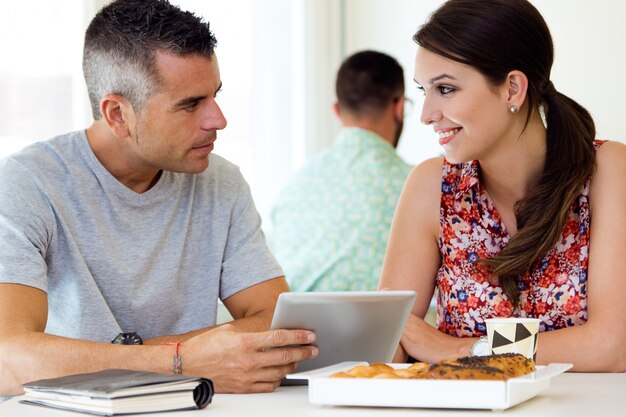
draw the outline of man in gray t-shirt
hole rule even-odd
[[[313,333],[301,330],[267,331],[279,292],[289,291],[281,270],[266,245],[249,188],[236,166],[211,153],[217,132],[227,125],[215,98],[221,83],[213,36],[205,22],[161,0],[118,0],[103,8],[92,21],[85,36],[84,71],[95,121],[90,128],[33,145],[0,162],[0,395],[17,395],[26,381],[109,368],[125,368],[190,374],[211,378],[218,391],[237,392],[271,391],[296,362],[316,355],[317,349],[306,345],[315,339]],[[221,299],[235,319],[231,324],[215,328],[217,301]]]

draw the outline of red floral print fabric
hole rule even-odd
[[[459,337],[472,337],[486,334],[484,319],[494,317],[535,317],[541,320],[540,331],[548,331],[581,324],[587,321],[587,279],[590,227],[589,194],[589,179],[571,206],[561,239],[542,259],[534,264],[530,272],[521,277],[519,284],[521,295],[519,306],[515,310],[495,278],[483,264],[477,263],[478,259],[494,257],[508,244],[510,237],[489,196],[479,181],[479,166],[477,161],[455,165],[444,161],[441,193],[439,246],[442,260],[437,277],[436,295],[437,303],[437,328],[445,333]],[[604,142],[596,141],[596,149]]]

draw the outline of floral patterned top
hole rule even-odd
[[[472,337],[486,334],[484,319],[494,317],[534,317],[540,319],[540,331],[548,331],[582,324],[588,320],[587,305],[587,278],[590,228],[590,214],[588,197],[590,180],[586,182],[579,197],[573,202],[560,241],[539,261],[534,264],[531,271],[523,276],[519,283],[521,294],[519,307],[515,310],[495,278],[491,276],[486,266],[476,262],[482,258],[494,257],[508,244],[510,237],[489,196],[479,180],[479,166],[477,161],[453,165],[444,160],[440,212],[440,228],[439,245],[442,261],[437,276],[436,296],[437,300],[437,326],[440,331],[459,337]],[[596,151],[603,142],[595,141]]]

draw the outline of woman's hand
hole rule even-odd
[[[436,363],[442,360],[449,359],[454,359],[470,355],[470,351],[477,338],[459,338],[445,334],[430,325],[412,313],[409,317],[401,338],[401,346],[409,355],[419,361],[431,363]]]

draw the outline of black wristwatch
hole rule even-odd
[[[130,333],[119,333],[116,337],[110,342],[114,344],[131,345],[142,345],[143,341],[141,337],[136,333],[132,332]]]

